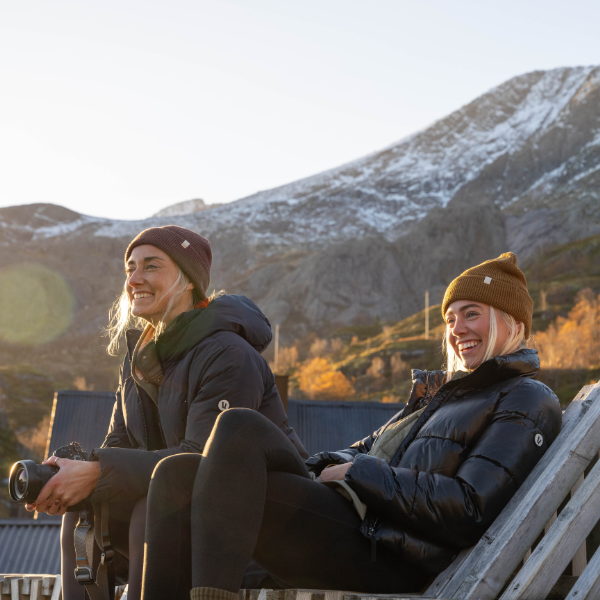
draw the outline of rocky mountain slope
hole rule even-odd
[[[179,208],[137,222],[92,218],[57,206],[43,204],[0,209],[0,259],[4,268],[27,262],[61,275],[72,292],[74,301],[69,327],[55,341],[36,346],[0,345],[0,358],[10,363],[36,357],[51,364],[60,355],[68,372],[76,363],[78,372],[113,373],[113,368],[101,352],[102,342],[97,335],[123,282],[122,255],[128,241],[144,228],[172,223],[189,227],[209,237],[215,250],[211,287],[248,295],[257,302],[273,322],[281,323],[284,342],[312,331],[326,331],[344,324],[365,322],[377,318],[396,321],[421,309],[424,289],[430,289],[432,303],[437,301],[447,283],[464,268],[509,249],[516,252],[523,264],[544,249],[600,233],[600,67],[582,67],[533,72],[511,79],[423,131],[371,155],[335,169],[225,205],[181,216]]]

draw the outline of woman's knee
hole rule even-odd
[[[150,482],[147,500],[148,510],[156,515],[165,512],[170,512],[189,504],[195,478],[202,456],[201,454],[178,454],[161,460],[155,468]]]
[[[178,454],[164,458],[158,463],[153,472],[150,485],[152,487],[160,486],[161,488],[168,487],[168,488],[177,487],[183,476],[185,477],[188,473],[195,474],[202,456],[199,454],[188,453],[184,454]]]
[[[265,432],[273,428],[278,429],[270,420],[255,410],[243,408],[233,408],[225,411],[220,414],[216,421],[212,432],[206,445],[205,452],[216,442],[221,443],[228,443],[232,439],[239,440],[240,443],[248,444],[252,440],[256,438],[260,439],[264,436]]]

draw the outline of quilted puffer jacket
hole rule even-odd
[[[255,304],[243,296],[225,295],[215,299],[205,308],[188,311],[176,318],[156,342],[156,349],[163,371],[163,379],[159,389],[157,403],[133,380],[131,373],[132,354],[141,332],[132,330],[127,335],[128,351],[122,367],[120,382],[109,430],[102,448],[93,450],[92,459],[101,461],[101,476],[92,497],[95,502],[134,500],[146,494],[154,468],[161,459],[174,454],[186,452],[201,452],[223,407],[220,401],[227,400],[227,407],[252,409],[258,411],[280,428],[305,458],[307,453],[294,430],[290,426],[272,372],[260,353],[269,345],[272,336],[269,321]]]
[[[475,545],[502,510],[557,436],[561,428],[562,414],[558,400],[549,388],[534,378],[539,369],[537,350],[525,349],[512,354],[496,357],[484,363],[471,373],[445,382],[445,372],[413,371],[413,389],[407,406],[379,430],[345,450],[320,453],[307,460],[308,468],[318,474],[326,465],[353,462],[344,479],[369,508],[360,530],[366,537],[399,553],[407,561],[437,573],[446,568],[461,548]],[[422,407],[426,407],[389,463],[368,454],[378,436],[387,427]]]

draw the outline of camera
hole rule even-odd
[[[37,464],[31,460],[23,460],[15,463],[11,469],[9,479],[9,492],[11,499],[15,502],[23,504],[31,504],[36,500],[40,492],[45,485],[60,469],[52,465]],[[88,461],[87,455],[83,448],[75,441],[65,446],[59,448],[52,454],[58,458],[67,458],[73,460],[79,460]]]

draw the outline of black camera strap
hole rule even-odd
[[[100,505],[94,505],[94,510],[90,507],[80,511],[80,517],[74,533],[76,560],[75,578],[85,588],[90,600],[114,600],[114,578],[112,570],[112,565],[114,554],[110,541],[108,527],[108,502]],[[97,565],[96,573],[94,575],[93,568]]]

